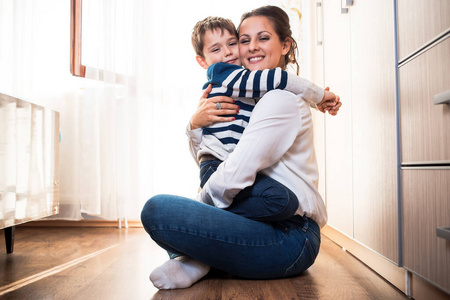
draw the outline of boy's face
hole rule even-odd
[[[226,30],[217,29],[212,31],[208,30],[203,37],[204,41],[204,46],[203,51],[204,57],[198,56],[198,54],[196,58],[199,64],[205,69],[215,63],[222,62],[241,66],[241,62],[239,56],[239,52],[238,41],[237,37],[231,34]]]

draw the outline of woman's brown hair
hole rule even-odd
[[[295,40],[292,36],[292,32],[290,26],[289,18],[286,12],[282,9],[276,6],[267,5],[253,10],[242,15],[238,29],[238,34],[242,23],[245,19],[252,17],[259,16],[266,17],[272,24],[281,42],[285,41],[288,37],[291,41],[291,46],[289,52],[285,56],[285,68],[290,63],[295,65],[297,69],[297,76],[299,72],[299,67],[298,63],[296,59],[296,54],[298,50],[297,44]]]

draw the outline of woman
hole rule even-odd
[[[250,121],[235,150],[210,178],[200,194],[203,202],[230,203],[238,192],[253,184],[256,174],[260,171],[285,185],[293,191],[299,200],[299,207],[294,217],[279,222],[261,222],[249,219],[229,211],[177,196],[159,195],[152,198],[147,202],[142,212],[142,222],[146,230],[159,245],[168,251],[183,256],[168,261],[153,272],[150,277],[154,285],[160,289],[187,288],[204,276],[213,267],[239,277],[259,279],[282,278],[299,274],[312,265],[319,252],[320,242],[320,227],[326,224],[327,216],[323,201],[317,190],[318,173],[313,146],[313,136],[311,114],[308,104],[291,93],[277,90],[267,93],[255,106]],[[295,61],[295,42],[291,36],[288,16],[279,7],[265,6],[243,15],[239,28],[239,44],[242,63],[251,70],[272,69],[276,67],[286,68],[287,64]]]

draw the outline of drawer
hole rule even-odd
[[[429,162],[450,162],[450,104],[434,105],[433,96],[450,90],[450,38],[446,38],[442,42],[403,65],[399,69],[400,118],[401,132],[402,164]]]
[[[414,272],[435,284],[448,292],[450,291],[450,241],[437,236],[436,228],[450,228],[450,166],[446,169],[402,169],[402,193],[403,247],[403,260],[404,266]]]
[[[400,61],[428,43],[442,33],[450,29],[450,1],[446,0],[397,0],[398,24],[398,35],[399,57]]]

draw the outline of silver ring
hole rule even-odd
[[[217,110],[221,110],[222,108],[222,104],[220,102],[216,102],[216,104],[215,105]]]

